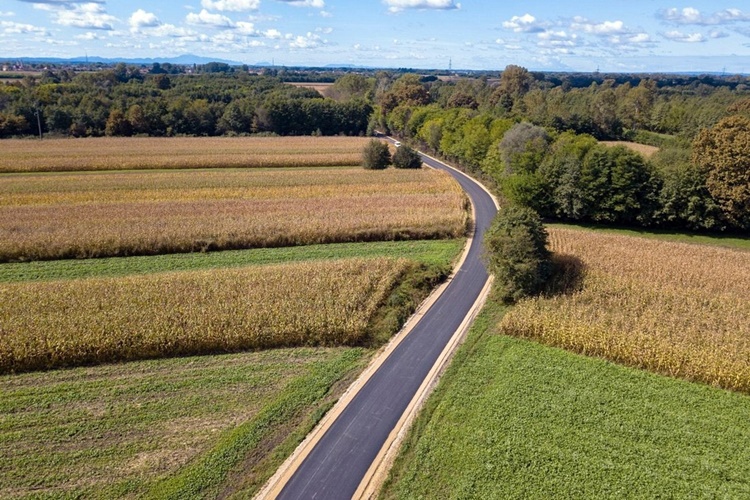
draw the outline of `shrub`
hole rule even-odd
[[[363,149],[362,162],[362,166],[366,169],[385,169],[391,162],[391,156],[387,145],[383,142],[373,138]]]
[[[422,164],[421,158],[415,150],[406,145],[403,145],[398,148],[393,156],[392,161],[395,168],[410,169],[416,169],[421,168]]]
[[[551,272],[550,255],[546,247],[547,233],[538,214],[531,209],[525,207],[509,206],[500,210],[485,235],[484,244],[489,269],[496,277],[496,291],[505,302],[514,302],[525,296],[540,292]]]

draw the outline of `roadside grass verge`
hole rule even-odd
[[[750,496],[750,427],[746,426],[750,407],[750,396],[620,366],[516,338],[496,334],[502,306],[490,301],[478,319],[468,337],[407,437],[400,455],[381,494],[381,498],[513,498],[744,498]]]
[[[634,236],[644,238],[703,245],[711,245],[744,250],[750,250],[750,237],[743,237],[739,235],[725,234],[714,233],[716,234],[691,233],[679,231],[652,229],[619,228],[588,224],[568,224],[552,223],[545,226],[552,229],[556,228],[595,232],[599,233],[618,234],[628,236]]]
[[[156,273],[170,271],[186,271],[287,263],[307,261],[381,257],[388,258],[400,258],[406,256],[410,259],[429,266],[447,266],[457,257],[465,242],[462,238],[445,240],[418,240],[329,244],[198,253],[172,254],[153,256],[142,256],[93,259],[77,259],[0,264],[0,283],[111,277]]]
[[[226,482],[233,471],[240,470],[243,476],[252,477],[261,484],[284,459],[284,453],[272,452],[280,442],[291,450],[346,386],[339,381],[360,371],[368,359],[368,351],[358,348],[298,348],[239,354],[155,360],[0,377],[0,498],[108,498],[153,496],[160,498],[216,497],[214,493],[232,485]]]

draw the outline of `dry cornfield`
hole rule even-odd
[[[286,137],[192,138],[104,138],[25,140],[6,139],[2,141],[3,153],[0,157],[0,172],[82,171],[99,170],[209,168],[241,168],[305,166],[337,166],[358,165],[361,160],[361,152],[368,139],[356,137]]]
[[[362,341],[372,316],[409,265],[405,259],[349,259],[205,271],[159,273],[126,277],[2,284],[0,290],[0,370],[5,373],[76,365],[180,355],[212,353],[287,346],[319,346],[352,345]]]
[[[544,343],[674,376],[739,391],[750,392],[750,252],[714,247],[554,228],[549,231],[551,250],[569,260],[578,260],[584,269],[580,289],[561,295],[523,300],[501,321],[501,331],[506,334],[539,340]]]
[[[427,169],[413,171],[405,170],[368,171],[360,168],[309,168],[268,170],[215,170],[147,172],[108,172],[29,174],[8,174],[0,176],[0,262],[65,258],[82,258],[123,255],[141,255],[208,250],[393,239],[458,237],[464,233],[467,219],[466,198],[457,183],[447,174]]]

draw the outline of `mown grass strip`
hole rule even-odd
[[[318,418],[321,405],[328,406],[329,391],[335,382],[361,368],[369,354],[368,350],[345,348],[323,349],[298,348],[229,355],[175,358],[15,375],[0,375],[0,498],[101,498],[140,497],[157,485],[176,475],[187,465],[194,472],[211,456],[218,454],[235,457],[251,451],[252,443],[261,442],[273,445],[287,434],[295,434],[296,422]],[[201,477],[217,472],[210,470],[196,474]],[[255,463],[247,463],[248,471],[253,471]],[[304,435],[288,438],[299,442]],[[259,474],[271,475],[272,467]],[[263,450],[255,459],[262,460]]]
[[[747,425],[750,398],[744,395],[648,373],[494,333],[498,305],[488,305],[408,437],[381,498],[683,498],[745,498],[750,496],[750,429]]]
[[[739,249],[750,250],[750,237],[744,237],[734,234],[711,234],[691,233],[676,231],[652,229],[645,229],[621,228],[602,226],[590,224],[565,224],[553,223],[546,226],[552,228],[572,229],[624,235],[694,244],[720,246]]]
[[[155,500],[174,499],[217,498],[228,475],[262,439],[276,428],[298,418],[303,411],[325,396],[332,384],[350,370],[360,361],[362,353],[354,350],[346,352],[333,363],[317,363],[312,365],[308,374],[294,380],[272,403],[267,406],[253,419],[241,425],[224,435],[212,450],[197,459],[172,477],[168,478],[151,488],[146,498]]]
[[[290,247],[198,253],[92,259],[45,261],[0,264],[0,283],[110,277],[144,274],[169,271],[181,271],[278,264],[289,262],[352,258],[389,257],[397,258],[406,256],[411,260],[428,265],[443,265],[452,261],[465,243],[463,239],[443,240],[388,241],[384,242],[328,244]]]

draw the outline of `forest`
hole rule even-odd
[[[305,70],[281,71],[267,69],[256,74],[217,63],[191,74],[166,65],[143,68],[121,64],[91,72],[54,69],[0,85],[0,137],[47,135],[64,136],[203,136],[260,134],[275,135],[363,135],[383,131],[455,163],[470,172],[492,180],[508,201],[532,208],[548,219],[699,231],[745,231],[750,229],[750,78],[741,76],[536,73],[511,64],[501,72],[460,75],[432,72],[413,73],[405,70],[354,70],[328,74]],[[654,155],[647,156],[608,141],[624,141],[658,147]],[[324,92],[285,83],[291,80],[306,82],[335,80]]]

